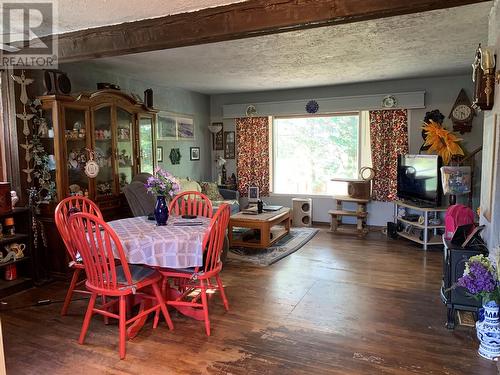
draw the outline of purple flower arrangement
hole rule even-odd
[[[170,199],[178,193],[180,189],[180,185],[178,180],[170,173],[166,171],[159,167],[154,169],[154,175],[148,178],[145,187],[149,193],[158,196],[164,196]]]
[[[466,263],[466,265],[463,276],[457,280],[457,285],[466,288],[470,294],[474,295],[477,298],[482,298],[483,302],[493,300],[500,303],[500,298],[499,283],[497,271],[494,266],[488,258],[481,254],[470,258]]]

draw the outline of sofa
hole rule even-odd
[[[202,193],[208,196],[212,203],[214,211],[215,212],[220,205],[220,204],[225,203],[229,204],[231,209],[231,215],[240,211],[239,200],[239,193],[233,190],[218,188],[217,184],[212,182],[198,181],[193,180],[189,179],[179,179],[180,184],[181,192],[188,191],[197,191]]]
[[[130,184],[126,185],[123,190],[124,193],[133,215],[136,216],[145,216],[154,212],[154,207],[156,202],[156,198],[150,194],[148,194],[144,185],[151,174],[147,173],[140,173],[134,177]],[[231,214],[239,212],[239,192],[226,189],[219,189],[215,183],[207,182],[199,182],[188,179],[179,179],[181,192],[188,191],[196,191],[201,192],[208,196],[212,203],[215,212],[221,203],[228,203],[231,208]]]
[[[146,181],[152,175],[148,173],[139,173],[133,179],[130,184],[126,185],[123,189],[127,201],[134,216],[145,216],[153,213],[156,202],[156,198],[147,192],[145,185]],[[214,213],[221,203],[228,203],[231,208],[231,214],[239,212],[239,192],[227,189],[219,189],[215,183],[205,182],[198,182],[188,179],[179,179],[181,191],[198,191],[203,193],[211,199]],[[227,256],[229,249],[229,242],[227,236],[225,236],[221,261],[224,262]]]

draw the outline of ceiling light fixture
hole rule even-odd
[[[221,123],[213,123],[208,125],[208,128],[211,133],[215,134],[221,131],[223,127],[223,124]]]

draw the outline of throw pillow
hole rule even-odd
[[[200,186],[196,181],[184,179],[181,179],[179,180],[180,184],[180,192],[191,191],[196,191],[200,192],[201,190]]]
[[[201,187],[201,192],[207,196],[211,201],[220,201],[224,200],[218,189],[217,184],[212,182],[202,182],[200,183]]]

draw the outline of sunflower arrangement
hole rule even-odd
[[[454,133],[444,128],[439,124],[432,120],[429,120],[428,123],[424,123],[423,129],[426,133],[425,146],[429,146],[428,153],[435,152],[442,157],[444,164],[448,164],[451,159],[454,155],[464,155],[464,152],[459,144],[462,139],[457,137]]]

